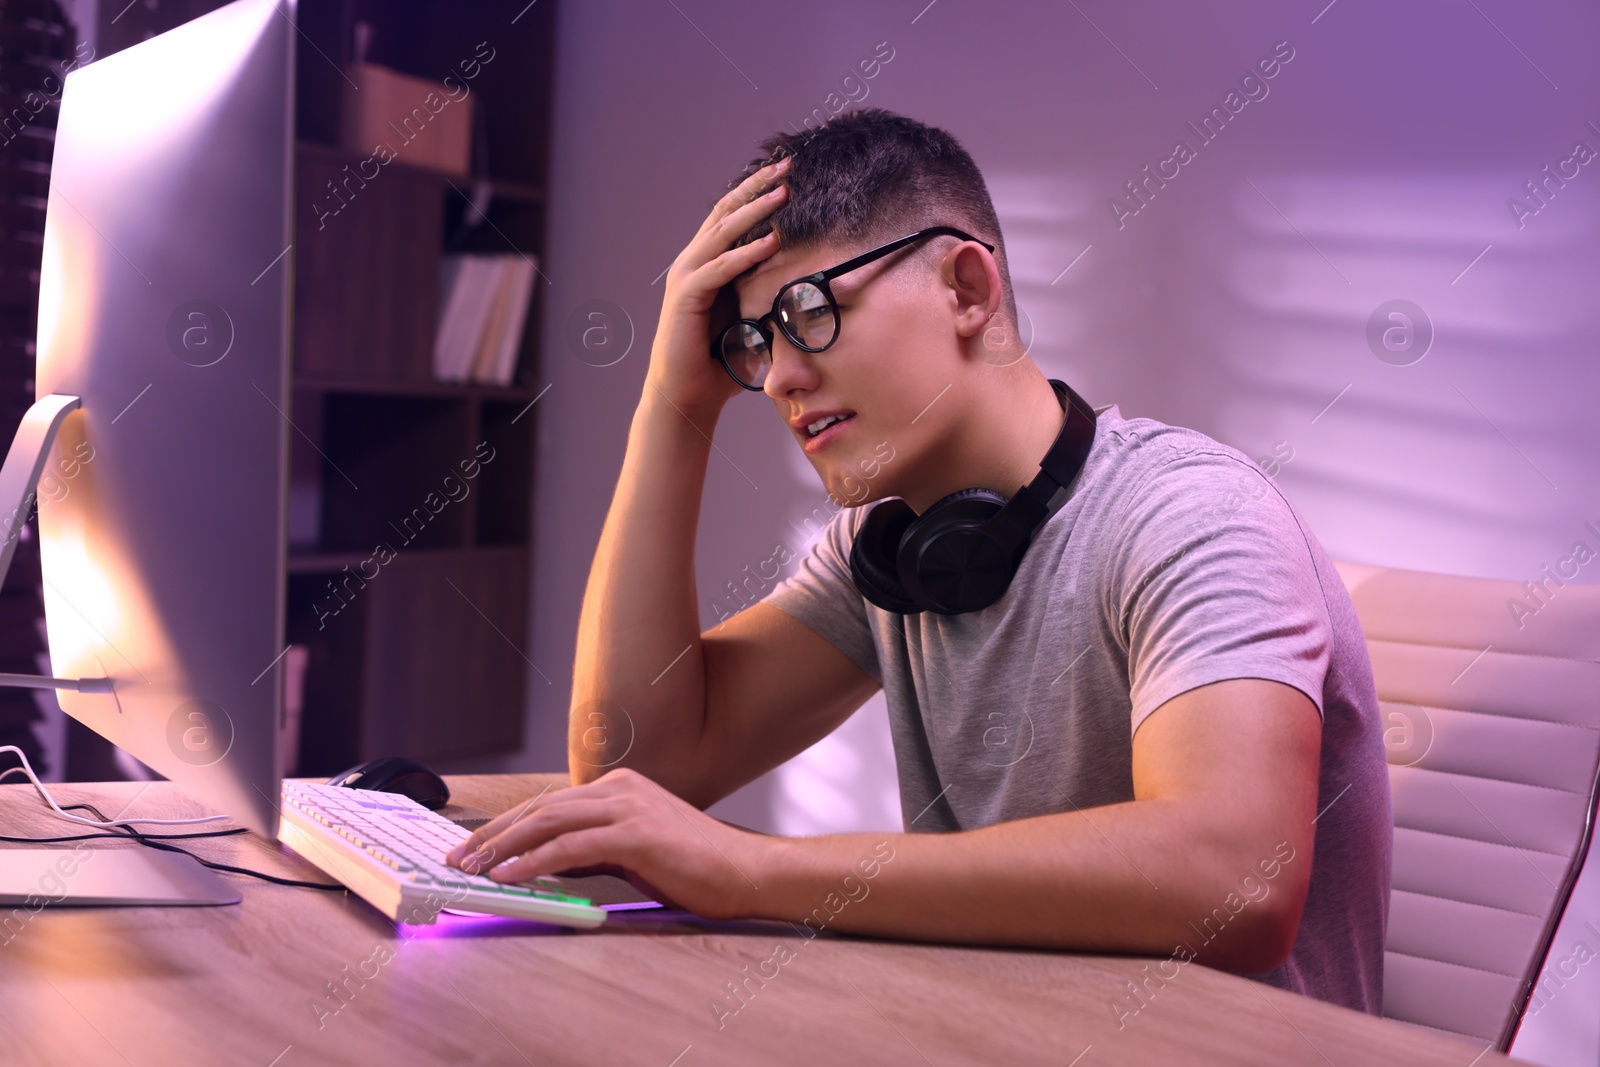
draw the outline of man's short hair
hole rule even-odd
[[[1016,310],[999,222],[983,176],[967,150],[948,132],[881,108],[848,109],[817,128],[798,133],[777,132],[760,143],[764,154],[753,159],[739,179],[772,162],[794,157],[784,181],[789,187],[788,202],[734,242],[735,248],[761,237],[776,226],[781,248],[811,249],[827,245],[872,247],[929,226],[950,224],[992,244],[1002,284],[1002,315],[1015,324]]]

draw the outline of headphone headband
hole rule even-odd
[[[873,506],[859,530],[849,555],[853,582],[864,598],[882,609],[903,614],[928,611],[951,615],[979,610],[996,602],[1006,591],[1034,534],[1049,514],[1049,503],[1058,490],[1068,487],[1082,470],[1092,446],[1097,420],[1093,407],[1062,381],[1049,380],[1065,412],[1063,424],[1041,464],[1039,473],[1009,499],[984,487],[961,489],[939,500],[919,516],[902,500],[889,500]]]
[[[1091,406],[1063,381],[1049,379],[1059,401],[1065,411],[1065,419],[1049,450],[1040,464],[1040,471],[1027,485],[1017,492],[995,516],[982,526],[981,530],[1009,549],[1014,550],[1026,542],[1047,515],[1049,503],[1057,490],[1069,486],[1085,463],[1092,445],[1097,418]]]

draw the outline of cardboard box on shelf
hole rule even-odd
[[[469,95],[453,96],[444,85],[369,63],[356,63],[346,71],[355,88],[345,87],[340,139],[345,149],[368,156],[386,144],[401,162],[462,175],[469,174],[473,103]]]

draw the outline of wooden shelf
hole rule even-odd
[[[543,204],[546,194],[542,188],[518,184],[497,179],[490,179],[491,191],[498,197],[506,199]]]
[[[288,573],[294,575],[338,573],[348,566],[353,570],[372,559],[374,554],[371,550],[363,551],[331,551],[309,546],[290,545],[286,559]],[[408,555],[443,560],[454,558],[468,559],[487,550],[526,548],[524,544],[508,542],[500,544],[482,544],[470,546],[410,547],[397,550],[396,559],[401,551]]]
[[[355,552],[330,552],[290,545],[286,560],[288,574],[310,574],[339,571],[348,566],[354,568],[370,557],[371,553]]]
[[[494,201],[512,201],[520,204],[539,205],[544,203],[546,194],[542,188],[511,181],[490,177],[487,181]],[[471,186],[484,179],[475,176],[471,177],[454,176],[446,175],[461,195],[471,195]]]
[[[459,192],[469,195],[474,184],[486,180],[495,199],[530,204],[543,204],[546,198],[546,190],[542,187],[497,177],[466,174],[408,163],[397,159],[382,165],[383,169],[396,168],[421,176],[427,176],[443,181],[447,188],[453,184]],[[370,158],[371,154],[311,140],[297,140],[296,151],[301,157],[317,159],[341,168]]]
[[[313,375],[296,374],[292,380],[292,388],[325,393],[373,394],[435,398],[508,401],[532,401],[542,390],[519,384],[505,386],[474,382],[461,383],[432,381],[394,381],[343,379]]]

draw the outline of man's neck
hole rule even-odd
[[[908,492],[904,499],[919,514],[948,494],[967,487],[985,487],[1009,498],[1038,475],[1039,465],[1062,428],[1066,414],[1046,376],[1030,366],[1001,389],[986,390],[952,427],[936,452],[929,456],[929,468],[937,474],[922,487]]]

